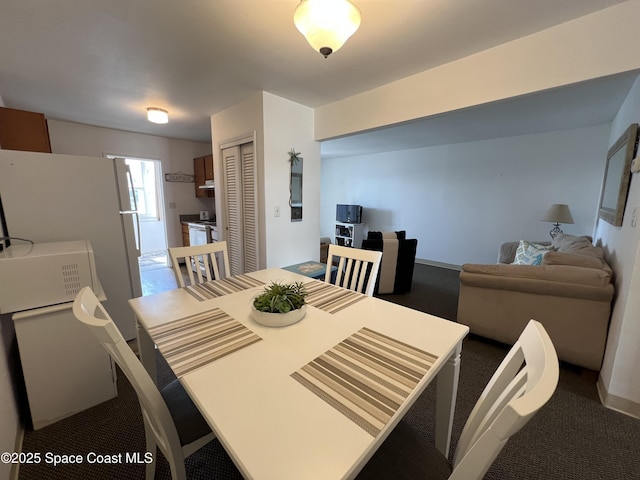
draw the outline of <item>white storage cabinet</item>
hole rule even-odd
[[[111,358],[99,342],[85,326],[75,319],[72,312],[72,301],[63,304],[23,311],[13,314],[13,318],[31,417],[34,429],[39,429],[117,396],[116,373]]]
[[[361,248],[362,244],[363,236],[364,224],[356,224],[336,222],[335,227],[335,244],[350,247]]]

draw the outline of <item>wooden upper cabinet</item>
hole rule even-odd
[[[215,197],[214,189],[200,189],[199,186],[205,184],[207,180],[214,180],[213,161],[213,155],[210,154],[205,156],[194,158],[194,170],[195,192],[195,197]]]
[[[0,107],[0,148],[3,149],[42,152],[51,153],[51,149],[47,123],[45,116],[43,114],[15,109]]]
[[[194,175],[195,197],[202,197],[206,196],[204,190],[199,189],[199,186],[205,184],[204,175],[204,157],[198,157],[194,159]]]
[[[210,155],[206,155],[204,158],[205,172],[205,180],[213,180],[214,178],[213,160],[213,156],[211,153]]]

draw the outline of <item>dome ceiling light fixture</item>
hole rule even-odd
[[[168,123],[168,114],[167,110],[162,109],[155,107],[147,107],[147,118],[150,122],[158,124],[164,124]]]
[[[354,34],[361,24],[361,13],[355,5],[348,0],[301,0],[294,13],[294,22],[297,28],[305,37],[311,46],[326,58],[332,53],[341,48],[349,37]]]

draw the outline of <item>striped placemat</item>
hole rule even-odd
[[[339,287],[329,283],[317,280],[313,280],[304,285],[308,293],[306,303],[320,309],[330,313],[335,313],[354,304],[355,303],[367,297],[366,295]]]
[[[199,284],[190,285],[183,288],[190,294],[199,301],[203,301],[228,294],[237,292],[251,288],[264,285],[264,283],[248,275],[241,274],[234,276]]]
[[[291,375],[296,380],[373,436],[377,435],[434,363],[438,357],[367,328],[362,328]]]
[[[149,328],[149,334],[176,375],[180,377],[200,367],[261,340],[259,336],[220,309],[216,309],[193,315],[160,326]]]

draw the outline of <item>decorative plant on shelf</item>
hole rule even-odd
[[[304,159],[298,155],[302,154],[299,152],[295,152],[294,148],[293,147],[289,153],[289,160],[292,166],[297,164],[300,161]]]
[[[273,282],[265,288],[264,291],[253,300],[253,304],[256,310],[263,312],[274,313],[285,313],[302,308],[305,304],[305,300],[307,293],[302,282],[288,283],[280,284],[282,283]]]

